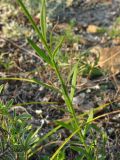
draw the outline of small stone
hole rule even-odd
[[[84,84],[88,82],[88,79],[86,78],[81,78],[81,83]]]
[[[82,94],[77,95],[79,96],[73,97],[73,104],[75,105],[79,105],[83,103],[84,102],[85,94],[86,93],[80,93]]]
[[[72,4],[73,0],[67,0],[66,3],[67,7],[70,7]]]
[[[35,112],[37,115],[41,115],[42,114],[42,110],[35,110]]]
[[[90,93],[91,91],[91,89],[87,89],[86,92],[86,93]]]
[[[20,64],[21,63],[24,61],[24,60],[22,56],[18,59]]]
[[[44,87],[42,86],[37,90],[42,91],[44,90]]]
[[[87,32],[90,33],[97,33],[97,32],[99,28],[98,26],[94,25],[89,25],[87,29]]]
[[[9,56],[9,58],[12,58],[13,54],[10,53]]]
[[[73,45],[73,49],[77,51],[79,50],[79,47],[78,43],[74,43]]]
[[[98,90],[100,89],[100,86],[98,85],[96,85],[92,88]]]

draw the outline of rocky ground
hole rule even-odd
[[[48,6],[48,27],[51,28],[55,25],[54,34],[56,37],[60,34],[65,34],[66,36],[65,42],[62,49],[64,55],[63,59],[77,55],[77,56],[82,52],[89,49],[93,49],[92,51],[99,47],[102,57],[106,52],[105,48],[110,52],[108,49],[112,50],[111,54],[114,55],[117,49],[120,45],[120,2],[102,1],[84,1],[80,0],[77,4],[74,0],[72,3],[64,4],[61,0],[58,4],[53,1],[53,8]],[[38,58],[30,47],[25,39],[27,36],[32,36],[37,43],[37,39],[34,34],[28,21],[19,8],[15,11],[16,4],[14,1],[9,3],[1,1],[0,4],[0,20],[1,18],[0,27],[0,77],[12,77],[35,78],[51,84],[58,85],[57,80],[52,71]],[[101,113],[111,113],[108,117],[102,119],[102,125],[107,132],[109,137],[109,141],[107,145],[108,159],[113,160],[120,160],[120,154],[120,118],[119,109],[120,111],[119,94],[117,94],[116,86],[110,72],[99,78],[95,79],[97,77],[90,78],[83,76],[84,77],[79,76],[78,81],[76,94],[74,98],[74,103],[76,112],[80,113],[91,108],[95,108],[106,103],[113,102]],[[46,133],[54,127],[51,121],[58,119],[65,118],[66,116],[60,108],[64,103],[62,99],[52,91],[50,91],[41,86],[20,81],[9,81],[0,81],[0,84],[5,84],[4,90],[0,96],[1,99],[5,102],[11,99],[14,99],[14,105],[22,106],[20,105],[27,102],[38,102],[35,104],[29,104],[23,105],[26,109],[34,118],[33,124],[36,127],[42,124],[43,126],[40,135],[42,135]],[[39,13],[33,13],[36,24],[40,23],[38,17]],[[65,75],[67,71],[62,69],[63,75]],[[118,67],[113,74],[116,74],[116,70],[119,71],[119,65]],[[65,63],[70,63],[66,59]],[[108,67],[114,67],[113,63],[112,61],[112,66]],[[117,79],[119,82],[119,73]],[[67,53],[67,56],[64,54]]]

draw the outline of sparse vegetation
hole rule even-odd
[[[4,160],[33,160],[31,159],[40,160],[66,160],[70,158],[77,160],[105,160],[108,158],[107,147],[109,138],[104,126],[101,122],[102,119],[110,114],[107,111],[103,112],[102,111],[113,102],[104,101],[106,103],[95,104],[96,106],[82,112],[78,109],[83,105],[75,107],[74,98],[76,96],[77,86],[77,81],[79,76],[88,80],[96,78],[104,74],[98,64],[100,56],[93,55],[87,48],[78,55],[78,51],[71,50],[70,54],[66,54],[65,51],[61,52],[62,45],[69,44],[70,48],[74,43],[79,44],[81,36],[74,33],[73,29],[76,24],[76,19],[71,19],[66,29],[59,35],[54,34],[51,27],[48,32],[46,9],[46,0],[41,0],[41,10],[39,19],[39,23],[36,23],[33,11],[30,15],[30,8],[36,8],[38,2],[29,1],[30,6],[25,7],[27,2],[20,0],[16,0],[30,23],[28,26],[33,28],[32,33],[27,32],[26,34],[17,28],[15,31],[14,27],[9,26],[11,27],[3,26],[3,33],[7,35],[7,38],[16,37],[23,33],[30,47],[31,47],[42,62],[44,70],[41,74],[52,74],[51,77],[47,77],[49,81],[42,81],[41,77],[37,77],[40,73],[39,68],[26,73],[28,75],[24,77],[18,76],[0,76],[0,82],[7,81],[7,83],[13,81],[18,81],[32,83],[34,88],[35,83],[41,92],[41,86],[49,90],[57,96],[55,101],[59,100],[53,104],[52,108],[61,112],[64,116],[56,118],[50,121],[42,114],[42,110],[34,110],[33,113],[34,117],[25,109],[27,113],[18,113],[14,107],[20,104],[14,104],[13,97],[9,102],[4,102],[4,100],[0,99],[0,117],[1,121],[0,128],[0,158]],[[113,28],[108,31],[104,27],[99,28],[98,33],[102,34],[106,33],[113,38],[114,37],[119,36],[119,29],[115,28],[120,24],[120,18],[118,18],[113,26]],[[3,60],[4,53],[0,58],[0,67],[9,74],[10,69],[17,63],[18,67],[20,67],[20,62],[13,63],[15,62],[9,58]],[[34,125],[35,118],[33,117],[41,118],[41,125],[39,122],[39,127]],[[47,132],[41,132],[45,125],[43,121],[46,121],[46,124],[50,125]],[[22,102],[20,107],[27,104],[37,104],[37,102]],[[0,85],[0,95],[5,89],[6,91],[5,85]],[[55,83],[50,78],[54,75]],[[35,75],[34,79],[31,75],[32,71]],[[52,102],[52,98],[48,101],[48,105]],[[91,92],[88,87],[86,92]],[[47,145],[52,148],[47,150]],[[15,33],[9,33],[13,29]],[[43,102],[43,106],[47,104],[47,102]],[[40,94],[36,95],[39,99]],[[31,96],[36,92],[28,95]],[[42,104],[42,102],[38,102],[38,104]],[[17,13],[13,16],[17,16],[18,12]],[[95,98],[98,98],[96,93]],[[80,101],[83,101],[82,96]],[[104,100],[102,96],[101,101]],[[7,31],[4,29],[9,28]],[[97,90],[101,86],[98,86]],[[55,106],[56,103],[59,106]],[[94,85],[92,88],[94,90]]]

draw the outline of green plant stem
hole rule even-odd
[[[73,119],[75,123],[75,128],[73,129],[78,129],[80,127],[79,124],[79,123],[75,114],[75,111],[73,107],[72,103],[70,99],[67,91],[66,86],[62,78],[58,68],[57,65],[53,59],[53,63],[55,71],[61,83],[62,87],[63,94],[65,102],[68,108],[68,110],[73,118]],[[81,130],[80,130],[78,134],[80,138],[80,140],[83,144],[86,149],[86,150],[88,153],[87,146],[85,143]],[[74,128],[74,125],[73,126]]]
[[[79,124],[76,117],[74,109],[72,105],[72,103],[70,99],[67,91],[66,86],[62,78],[56,63],[53,59],[53,61],[54,69],[56,74],[58,77],[60,81],[62,86],[62,90],[64,98],[65,101],[68,108],[68,110],[72,116],[76,125],[76,128],[78,128]]]

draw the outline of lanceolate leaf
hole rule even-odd
[[[67,82],[70,83],[70,81],[74,72],[74,67],[73,67],[70,72],[67,79]]]
[[[61,121],[56,121],[56,124],[58,124],[67,129],[70,131],[73,131],[73,127],[71,126],[72,125]]]
[[[77,77],[78,69],[78,65],[77,63],[74,67],[73,77],[72,78],[72,83],[70,96],[71,102],[73,100],[74,92],[75,94],[76,84]]]
[[[42,0],[41,14],[40,22],[41,26],[41,31],[43,36],[46,42],[46,34],[47,30],[46,23],[46,0]]]
[[[55,57],[58,51],[61,47],[64,40],[64,37],[62,37],[60,41],[56,47],[53,53],[53,59]]]
[[[30,39],[28,39],[28,41],[29,43],[39,56],[46,62],[50,65],[52,66],[50,67],[53,67],[52,63],[48,55],[46,55],[44,51],[43,51]]]
[[[92,122],[94,114],[93,111],[93,109],[90,109],[89,114],[89,116],[87,120],[87,123]]]
[[[1,93],[3,89],[3,85],[1,85],[0,88],[0,93]]]
[[[38,28],[34,21],[32,17],[26,8],[22,1],[23,0],[17,0],[24,12],[27,17],[32,25],[35,31],[36,32],[43,43],[47,51],[50,52],[49,49],[48,45],[47,45],[46,41]]]
[[[86,125],[85,125],[83,134],[84,136],[85,137],[88,131],[91,127],[91,125],[93,118],[94,113],[93,115],[93,110],[92,108],[89,112],[89,116],[88,114],[89,117],[88,117]]]
[[[39,84],[47,88],[55,91],[61,94],[62,93],[61,90],[53,86],[46,83],[44,83],[38,80],[34,79],[31,80],[35,81],[33,82]]]
[[[4,78],[0,78],[0,80],[14,80],[23,81],[31,83],[35,83],[43,86],[46,88],[53,90],[61,94],[61,90],[60,90],[57,88],[53,86],[46,83],[44,83],[38,80],[34,79],[18,78],[19,77],[4,77],[6,78],[2,77]]]

